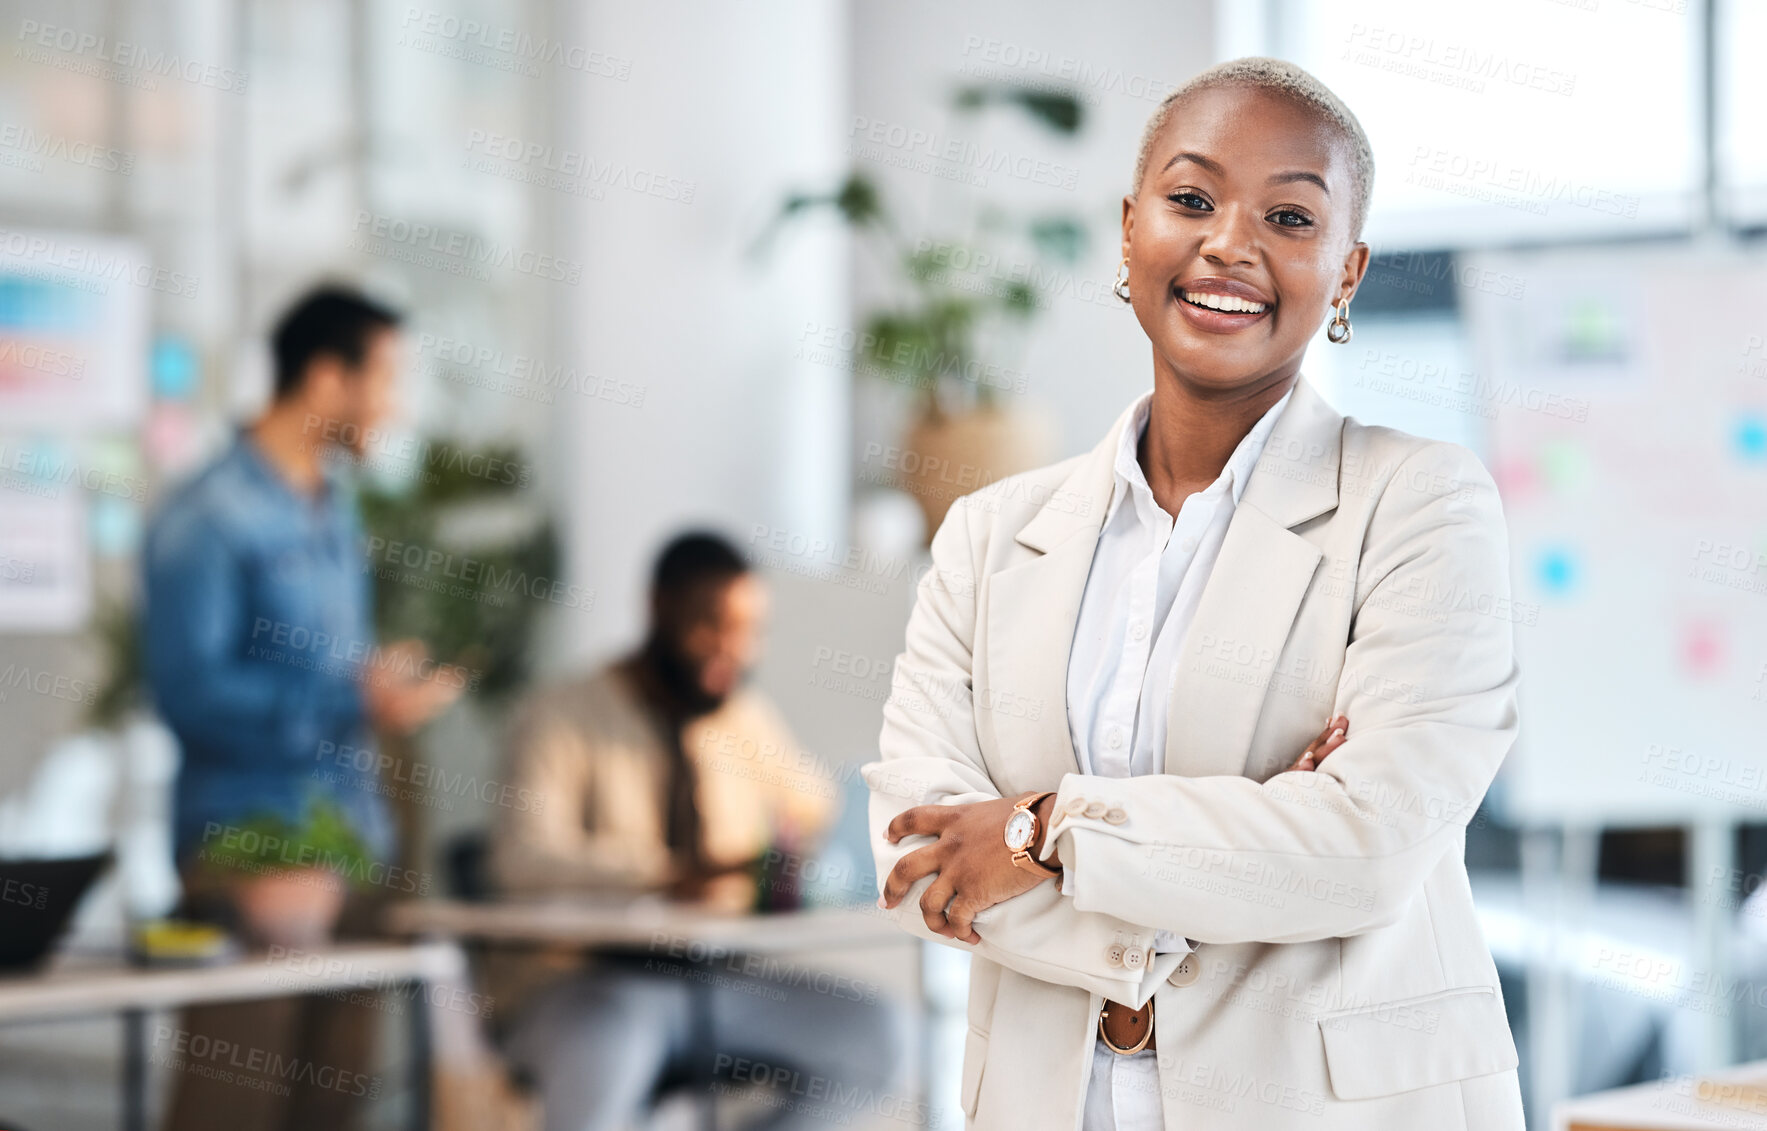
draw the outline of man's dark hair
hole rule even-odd
[[[634,669],[644,694],[667,715],[678,719],[696,717],[715,710],[723,698],[708,694],[700,684],[696,666],[682,651],[683,634],[714,611],[715,586],[748,574],[749,565],[729,541],[710,531],[691,531],[676,536],[661,551],[652,570],[651,619],[646,638],[635,657]]]
[[[402,314],[345,286],[326,284],[310,290],[283,314],[272,331],[271,342],[274,364],[274,397],[280,400],[299,390],[309,364],[318,356],[332,355],[351,367],[359,366],[366,356],[373,333],[400,326]]]
[[[747,573],[750,567],[739,551],[721,535],[708,531],[690,531],[674,537],[658,555],[652,573],[652,593],[661,599],[678,598],[703,583],[727,581]]]

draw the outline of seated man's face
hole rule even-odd
[[[768,600],[763,584],[754,573],[746,573],[727,581],[711,583],[696,615],[685,624],[680,650],[695,674],[700,691],[710,698],[721,700],[735,691],[742,679],[758,659]]]

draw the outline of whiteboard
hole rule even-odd
[[[1458,282],[1480,391],[1492,408],[1486,461],[1501,491],[1511,539],[1516,646],[1522,671],[1520,735],[1492,798],[1513,819],[1530,823],[1660,824],[1704,820],[1767,820],[1767,340],[1767,261],[1728,250],[1609,248],[1472,254],[1461,258]]]
[[[9,429],[36,427],[72,431],[133,426],[146,406],[149,305],[161,296],[173,298],[194,296],[197,280],[181,272],[154,268],[138,242],[89,232],[0,228],[0,423]]]

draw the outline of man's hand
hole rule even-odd
[[[1019,798],[1013,797],[959,805],[919,805],[903,811],[891,821],[886,834],[892,844],[909,835],[932,835],[935,841],[902,857],[887,877],[880,905],[894,909],[914,882],[927,875],[937,875],[920,900],[920,909],[931,932],[971,944],[982,941],[972,926],[976,913],[1035,887],[1044,878],[1014,865],[1004,839],[1005,824]]]
[[[718,864],[703,862],[696,866],[678,864],[665,888],[665,895],[671,900],[691,902],[705,899],[710,891],[730,876],[752,877],[760,868],[762,857],[756,856],[731,863]]]
[[[691,871],[678,874],[665,886],[664,893],[667,899],[678,902],[697,902],[704,898],[712,877],[707,873],[699,871]]]
[[[410,733],[426,723],[458,698],[466,684],[465,671],[452,665],[430,663],[426,647],[419,641],[403,640],[377,648],[372,658],[362,669],[366,706],[372,722],[377,728],[399,734]]]

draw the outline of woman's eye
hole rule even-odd
[[[1298,227],[1311,224],[1311,219],[1304,214],[1293,210],[1281,210],[1271,215],[1279,226]]]
[[[1187,207],[1200,208],[1209,208],[1209,203],[1197,193],[1181,191],[1170,195],[1168,199]]]

